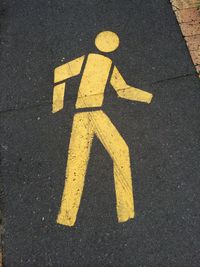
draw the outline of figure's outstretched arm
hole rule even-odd
[[[131,100],[143,102],[150,103],[152,99],[153,95],[150,93],[136,88],[128,85],[125,81],[120,73],[117,68],[117,67],[114,66],[113,72],[111,78],[111,84],[117,92],[118,96],[126,99]]]
[[[65,82],[61,82],[70,78],[79,74],[80,74],[81,69],[85,56],[83,56],[78,58],[60,66],[56,68],[55,67],[54,76],[54,83],[60,83],[54,86],[53,94],[52,113],[54,113],[62,109],[64,104],[64,100],[65,88],[66,87]]]

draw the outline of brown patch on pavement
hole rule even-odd
[[[199,7],[200,5],[200,0],[171,0],[172,5],[177,8],[180,9],[185,9],[195,7]]]
[[[184,37],[186,41],[188,47],[193,61],[197,71],[200,77],[200,0],[171,0],[172,6],[175,13],[181,29]]]
[[[182,32],[184,36],[185,37],[198,35],[200,32],[200,22],[196,23],[197,22],[192,22],[190,23],[182,23],[180,24]]]
[[[200,34],[196,35],[187,37],[185,37],[187,43],[190,48],[191,52],[192,50],[196,50],[196,51],[200,49]]]
[[[180,24],[181,23],[195,22],[197,22],[195,23],[200,22],[199,9],[196,7],[183,9],[179,9],[174,7],[174,9],[176,13],[177,18]]]

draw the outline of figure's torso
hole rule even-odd
[[[79,88],[78,95],[76,103],[76,108],[97,107],[101,106],[103,102],[104,94],[105,89],[108,78],[112,63],[112,61],[108,58],[102,55],[96,54],[89,54],[87,60],[83,73],[81,81]]]

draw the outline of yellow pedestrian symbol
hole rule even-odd
[[[105,87],[109,81],[117,93],[119,97],[135,101],[150,103],[152,98],[152,94],[128,85],[123,78],[116,66],[112,67],[112,63],[111,59],[101,54],[91,53],[87,56],[83,56],[69,62],[60,66],[55,69],[54,78],[55,85],[53,95],[53,103],[52,112],[54,113],[62,109],[64,104],[64,95],[66,88],[66,80],[81,73],[83,64],[84,67],[75,107],[78,111],[74,116],[69,147],[66,171],[66,179],[59,213],[57,219],[57,223],[72,227],[75,224],[83,190],[85,177],[92,143],[95,134],[97,136],[109,154],[113,161],[113,168],[116,197],[116,205],[118,222],[124,222],[134,217],[134,204],[129,149],[126,143],[109,118],[101,109],[103,103]],[[117,49],[119,45],[119,39],[118,35],[110,31],[103,31],[96,36],[95,43],[96,47],[102,52],[111,52]]]

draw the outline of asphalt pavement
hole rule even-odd
[[[3,212],[4,241],[3,246],[4,266],[134,266],[138,267],[173,266],[181,267],[198,266],[200,261],[200,233],[199,229],[200,213],[200,151],[199,147],[200,125],[200,83],[175,16],[168,0],[112,0],[108,1],[88,0],[53,0],[21,1],[9,0],[1,4],[1,58],[0,62],[1,76],[0,82],[1,94],[0,114],[1,118],[1,175],[4,189]],[[92,147],[83,194],[75,226],[69,227],[56,223],[64,185],[66,162],[78,87],[81,77],[74,77],[68,81],[63,110],[52,114],[52,104],[54,69],[59,66],[81,56],[98,52],[94,44],[95,37],[99,32],[109,30],[117,33],[120,39],[120,47],[108,55],[128,83],[153,94],[152,104],[140,103],[118,98],[111,85],[107,85],[102,109],[108,116],[126,141],[130,151],[136,217],[124,223],[117,223],[115,192],[112,160],[96,136]]]

